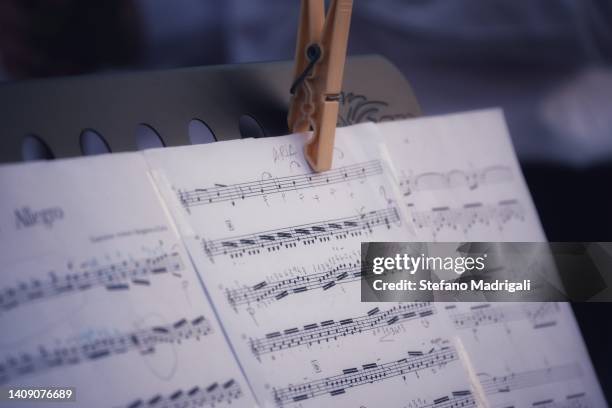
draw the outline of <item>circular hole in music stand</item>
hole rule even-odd
[[[190,121],[188,128],[188,134],[190,141],[192,145],[199,144],[205,144],[215,142],[216,140],[214,133],[208,125],[203,121],[199,119],[195,118]]]
[[[266,134],[263,128],[257,120],[253,116],[249,115],[242,115],[239,119],[239,127],[241,138],[259,138],[266,137]]]
[[[96,131],[92,129],[86,129],[81,132],[80,139],[80,145],[82,153],[87,156],[103,154],[110,153],[111,151],[110,147],[107,141]]]
[[[139,150],[158,148],[165,147],[165,144],[162,138],[152,126],[143,123],[138,125],[136,129],[136,145]]]
[[[38,136],[34,134],[30,134],[25,136],[22,142],[22,158],[24,161],[51,160],[55,158],[54,154],[50,148],[44,140]]]

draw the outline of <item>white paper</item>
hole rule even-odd
[[[404,240],[412,236],[397,205],[385,164],[375,153],[378,142],[373,124],[337,130],[333,170],[313,175],[301,153],[305,134],[249,142],[248,148],[233,149],[239,145],[221,145],[171,152],[158,150],[146,153],[152,169],[163,171],[175,213],[194,229],[187,241],[198,268],[210,292],[234,347],[262,406],[379,406],[382,397],[388,406],[425,403],[448,395],[458,400],[470,400],[469,388],[454,346],[431,304],[360,304],[360,242],[367,240]]]
[[[542,302],[538,303],[474,303],[437,304],[441,314],[446,314],[467,354],[465,361],[474,375],[475,393],[481,392],[489,406],[522,406],[603,407],[607,406],[570,307],[567,303]]]
[[[393,163],[395,179],[402,196],[401,200],[411,214],[410,218],[419,241],[450,241],[537,242],[544,241],[545,237],[513,149],[502,112],[497,109],[386,123],[377,126],[385,145],[383,149]],[[471,372],[475,395],[482,391],[482,399],[490,406],[549,406],[606,406],[603,396],[570,307],[560,303],[518,303],[436,303],[440,315],[445,315],[466,352],[465,362]],[[551,283],[559,286],[558,277],[549,277]]]
[[[254,406],[250,391],[228,346],[201,284],[148,174],[148,169],[141,154],[119,154],[93,158],[0,167],[0,184],[3,194],[0,204],[0,262],[2,269],[0,292],[0,385],[19,387],[75,387],[77,407],[124,407],[141,400],[144,404],[155,400],[157,404],[199,402],[206,406]]]
[[[513,149],[501,110],[488,110],[469,113],[384,123],[377,126],[383,136],[387,152],[394,166],[397,183],[401,191],[403,204],[409,209],[418,239],[424,241],[497,241],[501,242],[526,241],[544,241],[545,237]]]

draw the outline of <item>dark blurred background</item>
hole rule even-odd
[[[412,84],[426,115],[498,106],[504,108],[517,153],[545,229],[550,241],[612,241],[612,0],[355,0],[349,54],[380,53],[395,63]],[[299,8],[299,2],[295,0],[0,0],[0,81],[102,72],[293,59]],[[609,304],[582,304],[573,306],[608,398],[612,387],[612,308]]]

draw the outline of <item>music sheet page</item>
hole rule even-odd
[[[515,154],[501,110],[492,110],[382,123],[376,127],[384,137],[384,142],[395,171],[396,181],[402,196],[402,205],[409,209],[418,239],[422,241],[492,241],[496,242],[523,241],[544,241],[545,237]]]
[[[438,308],[448,319],[455,331],[457,341],[461,343],[467,355],[466,362],[471,375],[474,392],[492,407],[503,406],[526,407],[530,406],[561,407],[606,407],[605,400],[569,304],[549,302],[529,303],[438,303]]]
[[[158,179],[166,185],[165,191],[179,221],[191,235],[187,240],[198,269],[211,294],[231,341],[262,406],[377,407],[383,398],[387,406],[431,406],[440,398],[461,402],[472,401],[463,366],[448,331],[431,303],[360,303],[360,241],[415,239],[398,207],[386,165],[376,153],[378,140],[373,123],[338,130],[333,170],[313,175],[301,153],[305,134],[170,151],[149,151],[147,157]]]
[[[50,386],[73,387],[78,405],[90,407],[165,406],[179,404],[210,407],[214,406],[253,407],[252,394],[228,346],[199,279],[148,174],[148,168],[141,154],[116,154],[90,158],[0,167],[0,184],[4,193],[0,205],[0,262],[2,266],[2,286],[0,292],[0,385],[25,387]]]
[[[383,149],[392,162],[396,184],[400,190],[402,204],[408,209],[418,241],[476,241],[511,242],[516,241],[537,242],[546,240],[516,157],[501,109],[490,110],[378,124],[384,143]],[[562,303],[437,303],[436,307],[451,325],[456,337],[466,351],[474,386],[491,406],[605,406],[604,399],[570,306]],[[549,276],[550,282],[561,286],[558,276]],[[516,271],[527,276],[529,271]]]

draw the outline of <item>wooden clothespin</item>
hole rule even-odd
[[[288,126],[294,133],[312,130],[314,135],[306,142],[304,150],[306,159],[315,172],[330,170],[332,163],[335,133],[339,108],[339,95],[341,91],[351,17],[353,4],[353,0],[332,0],[329,10],[326,18],[324,0],[302,0],[300,22],[296,49],[294,82],[291,88],[292,95],[288,118]]]

